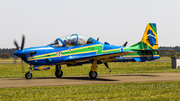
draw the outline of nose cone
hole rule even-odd
[[[14,56],[15,55],[19,57],[22,57],[23,53],[22,55],[23,51],[21,50],[16,50],[18,51],[14,52]]]

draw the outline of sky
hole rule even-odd
[[[107,42],[113,45],[121,46],[128,40],[128,46],[135,44],[141,40],[145,30],[147,23],[156,23],[157,27],[157,30],[159,46],[180,46],[180,0],[0,0],[0,48],[15,48],[13,42],[15,38],[20,46],[21,45],[22,35],[23,33],[25,36],[25,48],[39,46],[43,46],[49,44],[57,38],[66,35],[75,33],[90,36],[96,39],[99,37],[99,41],[103,43]]]

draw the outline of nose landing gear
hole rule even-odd
[[[63,74],[63,71],[61,69],[61,65],[56,65],[56,68],[55,75],[57,78],[61,78]]]
[[[31,69],[32,71],[32,69],[30,64],[29,70],[25,75],[26,80],[27,79],[31,79],[32,77]]]

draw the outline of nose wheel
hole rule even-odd
[[[55,75],[57,78],[61,78],[63,74],[63,71],[61,69],[61,65],[56,65],[56,68]]]
[[[26,79],[31,79],[32,77],[32,73],[31,73],[28,71],[25,75]]]
[[[30,64],[29,70],[25,75],[26,80],[27,79],[31,79],[32,77],[31,69],[32,71],[32,69]]]

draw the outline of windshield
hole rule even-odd
[[[55,47],[62,47],[64,45],[57,39],[49,44],[52,46]]]
[[[75,34],[73,34],[69,36],[70,35],[68,35],[61,38],[60,39],[64,42],[66,46],[74,46],[76,44],[77,40],[77,35]]]

